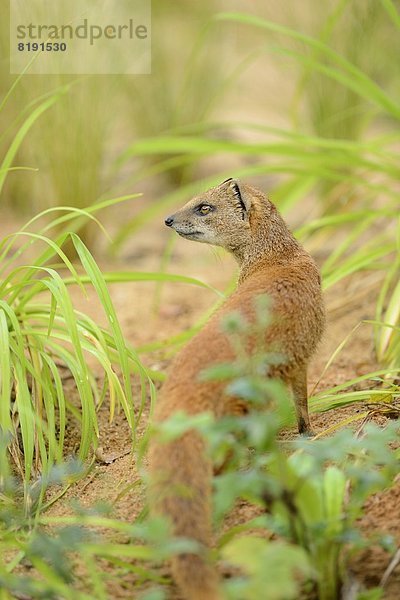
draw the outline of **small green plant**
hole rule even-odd
[[[182,415],[173,416],[162,428],[168,436],[181,435],[185,428],[196,427],[206,437],[214,463],[218,467],[224,466],[224,472],[215,478],[214,509],[215,522],[219,527],[239,498],[254,506],[255,515],[248,523],[225,530],[218,543],[220,557],[234,568],[234,574],[226,584],[228,598],[254,600],[265,596],[279,600],[299,597],[301,587],[321,600],[338,600],[348,576],[347,563],[350,554],[367,543],[357,526],[357,519],[361,516],[365,500],[372,494],[390,485],[398,470],[398,458],[389,445],[399,436],[398,423],[392,423],[384,429],[368,424],[356,436],[349,428],[339,431],[329,438],[311,441],[300,439],[287,443],[279,440],[283,426],[293,421],[293,409],[287,393],[280,382],[266,378],[267,367],[279,357],[262,347],[262,332],[269,321],[266,304],[261,297],[257,306],[255,324],[248,323],[238,314],[229,316],[222,325],[235,350],[237,360],[228,364],[218,364],[204,372],[202,378],[224,380],[227,384],[227,393],[246,401],[253,408],[248,415],[241,417],[226,417],[216,422],[207,417],[186,418]],[[246,351],[248,336],[257,336],[260,341],[257,352],[249,357]],[[393,541],[383,537],[381,543],[393,551]]]
[[[70,515],[62,517],[48,517],[39,513],[34,522],[27,516],[16,481],[10,475],[0,480],[0,600],[6,600],[28,596],[33,599],[52,600],[58,598],[86,600],[107,600],[109,596],[109,586],[119,577],[128,576],[133,593],[144,583],[152,581],[164,584],[165,578],[157,574],[150,563],[164,560],[173,553],[192,549],[190,541],[171,540],[164,522],[155,520],[144,523],[140,518],[134,523],[113,518],[111,505],[99,504],[86,509],[76,502],[71,506]],[[65,463],[52,468],[46,477],[47,486],[65,486],[70,479],[81,474],[82,466],[77,463]],[[114,567],[109,570],[103,569],[106,563]]]
[[[379,294],[376,309],[375,346],[377,357],[380,362],[392,368],[398,368],[400,372],[400,220],[397,229],[397,254],[393,263],[388,270]]]
[[[356,522],[361,515],[366,498],[389,485],[397,472],[397,457],[388,445],[398,437],[398,426],[393,424],[383,431],[374,425],[366,427],[362,439],[356,438],[350,430],[344,430],[327,439],[310,442],[297,442],[293,444],[294,453],[290,454],[281,444],[262,439],[261,430],[267,430],[269,419],[255,412],[252,419],[231,426],[230,432],[240,436],[241,442],[253,448],[245,463],[237,462],[238,456],[234,445],[229,449],[236,459],[235,471],[230,469],[217,479],[215,504],[220,518],[230,510],[238,498],[244,498],[249,502],[265,509],[266,514],[256,517],[243,526],[225,533],[220,542],[222,556],[228,560],[233,546],[235,559],[234,564],[239,567],[242,559],[244,573],[247,577],[245,586],[241,578],[227,587],[239,590],[232,597],[254,599],[260,596],[262,587],[256,588],[261,570],[257,574],[257,560],[249,574],[247,567],[248,554],[246,529],[257,530],[259,549],[271,547],[271,555],[276,543],[279,553],[281,541],[267,539],[273,536],[304,553],[300,567],[303,572],[303,586],[314,589],[318,600],[336,600],[341,597],[342,586],[347,580],[347,561],[352,552],[371,542],[362,538]],[[264,565],[272,585],[271,598],[298,598],[299,591],[291,554],[281,553],[281,570]],[[383,537],[381,543],[394,552],[394,541]],[[291,581],[294,590],[289,594],[285,586]],[[292,581],[286,571],[292,568]],[[243,596],[243,588],[249,591]],[[276,576],[281,572],[281,580]]]

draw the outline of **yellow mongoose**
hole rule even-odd
[[[265,344],[278,345],[286,360],[271,369],[270,375],[282,379],[292,391],[300,434],[310,432],[307,402],[307,365],[322,335],[325,320],[318,268],[313,260],[292,235],[275,207],[262,192],[246,184],[230,179],[191,200],[164,222],[185,238],[224,247],[234,255],[240,266],[238,287],[206,325],[176,357],[171,366],[169,376],[162,389],[155,412],[155,422],[162,422],[179,410],[191,415],[209,410],[218,418],[228,414],[246,412],[244,402],[224,394],[226,382],[198,380],[199,374],[210,365],[235,359],[228,337],[220,329],[221,316],[239,310],[250,322],[254,316],[254,297],[263,294],[269,295],[274,319],[265,332]],[[174,576],[186,600],[215,600],[223,598],[216,571],[206,560],[211,536],[211,492],[213,468],[205,448],[205,441],[197,431],[191,430],[172,442],[161,443],[154,437],[150,445],[150,502],[157,512],[170,518],[174,535],[195,540],[204,550],[204,554],[182,554],[174,557],[172,567]]]

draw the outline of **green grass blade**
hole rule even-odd
[[[210,290],[222,298],[224,294],[212,286],[206,283],[194,278],[186,276],[167,273],[149,272],[131,272],[120,271],[116,272],[106,272],[101,274],[105,282],[109,284],[138,281],[161,282],[170,282],[181,283],[198,286]],[[92,282],[90,276],[81,275],[79,279],[83,284]],[[75,278],[66,277],[63,282],[67,285],[69,285],[77,283]]]
[[[100,270],[89,251],[77,235],[72,234],[72,239],[76,250],[83,266],[86,272],[90,278],[103,307],[115,342],[118,353],[124,384],[124,389],[128,405],[128,411],[127,416],[130,423],[134,423],[133,404],[132,392],[130,378],[131,373],[126,351],[126,345],[119,322],[104,279]]]
[[[400,30],[400,16],[392,0],[381,0],[381,2],[384,8],[389,16],[396,27]]]
[[[57,403],[58,411],[58,419],[57,423],[58,427],[58,450],[54,452],[60,459],[63,455],[63,451],[66,427],[66,402],[61,378],[57,368],[54,362],[48,354],[47,352],[42,352],[41,355],[42,361],[47,364],[51,372],[55,392],[54,399]]]
[[[389,256],[395,249],[394,244],[390,243],[388,244],[384,244],[380,247],[376,247],[375,245],[368,249],[362,248],[346,259],[342,263],[328,271],[325,270],[324,266],[322,267],[323,283],[323,288],[328,290],[328,288],[342,279],[356,272],[367,268],[371,268],[378,259]]]
[[[57,94],[47,99],[36,108],[32,112],[17,132],[0,166],[2,171],[0,174],[0,195],[2,190],[7,173],[7,171],[11,164],[24,138],[37,119],[57,101],[59,97],[59,92]]]
[[[243,13],[220,13],[215,17],[219,20],[231,21],[253,26],[275,33],[282,34],[303,43],[310,48],[317,51],[319,56],[324,57],[332,62],[339,70],[327,69],[326,74],[340,78],[343,83],[364,97],[375,102],[379,106],[397,119],[400,119],[400,106],[395,102],[373,81],[364,73],[344,57],[334,51],[331,47],[317,39],[287,27],[283,25],[254,16]],[[304,59],[313,63],[315,67],[319,67],[324,70],[323,65],[318,61],[310,59]]]
[[[12,430],[11,417],[11,382],[12,378],[10,356],[10,347],[8,326],[6,314],[0,304],[0,382],[1,386],[0,395],[0,424],[2,433]]]

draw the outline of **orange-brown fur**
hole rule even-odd
[[[228,181],[195,198],[165,221],[181,235],[190,239],[222,246],[234,254],[240,265],[238,288],[203,328],[176,357],[171,366],[169,376],[162,389],[155,412],[155,422],[162,422],[179,410],[191,415],[207,411],[218,417],[247,411],[243,401],[225,395],[225,382],[198,380],[199,373],[210,365],[235,359],[229,340],[220,328],[221,316],[238,310],[251,322],[254,318],[254,297],[267,293],[271,299],[273,319],[265,332],[264,340],[267,346],[278,349],[286,359],[271,369],[270,376],[281,378],[293,393],[299,432],[310,433],[307,403],[307,365],[322,335],[324,324],[324,313],[318,268],[313,260],[291,234],[273,204],[258,190],[234,180]],[[212,465],[206,451],[204,438],[196,431],[190,430],[174,441],[163,444],[154,437],[150,446],[150,500],[155,510],[171,519],[174,535],[196,540],[205,551],[199,554],[182,554],[172,560],[173,575],[187,600],[216,600],[222,598],[217,573],[208,560],[211,535],[211,507]],[[211,206],[212,210],[205,214],[198,213],[201,205]]]

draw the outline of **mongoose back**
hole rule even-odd
[[[311,433],[307,404],[307,365],[322,335],[325,319],[318,268],[312,258],[292,235],[275,207],[262,192],[246,184],[230,179],[191,200],[177,212],[166,219],[164,223],[185,238],[223,247],[234,255],[240,266],[238,287],[202,329],[174,359],[160,394],[155,412],[155,422],[162,422],[179,410],[191,415],[207,411],[219,418],[225,415],[246,413],[244,401],[225,394],[226,383],[217,381],[199,381],[199,374],[210,365],[235,359],[229,340],[220,328],[221,316],[238,310],[250,323],[254,318],[254,298],[262,294],[270,296],[273,319],[263,335],[266,346],[277,347],[285,359],[270,369],[269,376],[280,378],[293,393],[299,433]],[[217,573],[208,560],[208,551],[211,541],[211,496],[213,468],[205,447],[205,441],[198,431],[190,430],[172,442],[162,443],[155,437],[151,440],[149,454],[150,500],[153,511],[169,517],[174,535],[195,540],[204,553],[178,555],[172,559],[172,573],[186,600],[221,600],[222,596]]]

